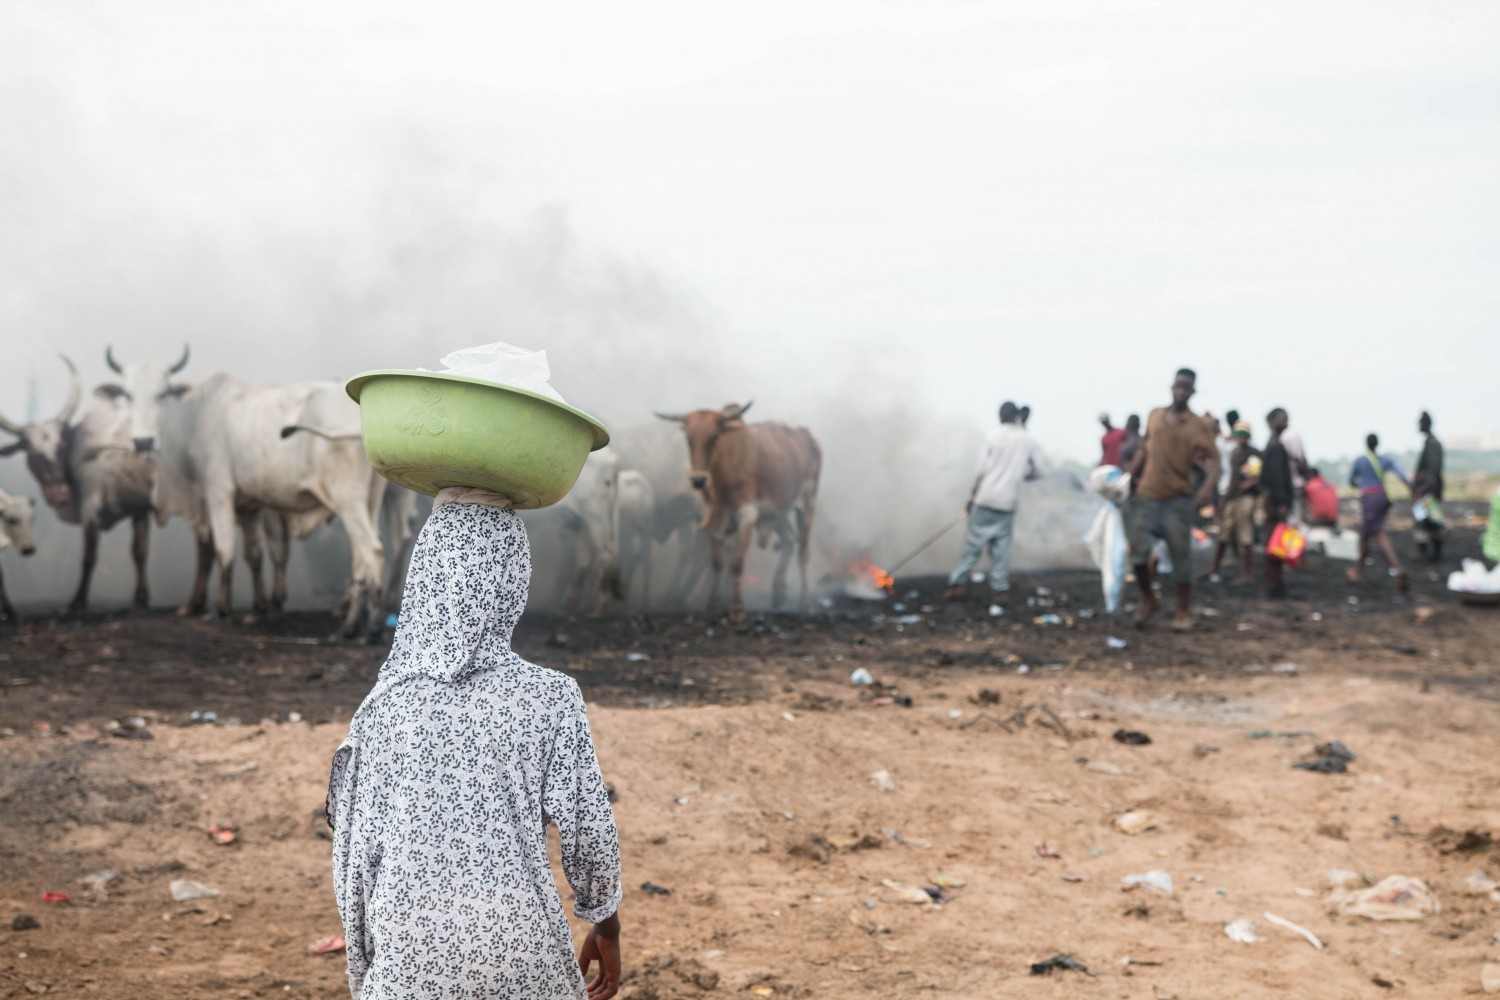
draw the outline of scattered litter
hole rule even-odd
[[[1303,936],[1316,950],[1323,950],[1323,944],[1311,931],[1279,916],[1267,912],[1262,915],[1266,921]]]
[[[1033,623],[1037,625],[1059,625],[1063,624],[1063,619],[1058,615],[1054,613],[1047,613],[1033,617]]]
[[[1369,884],[1359,872],[1347,869],[1333,869],[1328,872],[1328,878],[1331,888],[1335,890],[1343,889],[1348,890],[1360,889]]]
[[[1087,880],[1086,877],[1080,874],[1072,873],[1065,873],[1060,876],[1063,881],[1073,883],[1079,883]]]
[[[648,654],[640,652],[628,652],[625,657],[628,662],[647,662],[650,658]]]
[[[1026,675],[1031,672],[1031,668],[1027,665],[1023,663],[1016,668],[1015,672],[1020,675]]]
[[[321,938],[309,946],[308,950],[313,953],[320,954],[340,953],[346,951],[346,941],[343,935],[336,934]]]
[[[1320,773],[1346,773],[1348,764],[1357,758],[1340,741],[1333,741],[1318,745],[1313,752],[1318,755],[1315,759],[1296,763],[1292,767]]]
[[[1224,933],[1233,941],[1249,944],[1265,940],[1255,934],[1256,926],[1252,920],[1241,918],[1227,923],[1224,927]]]
[[[942,889],[953,889],[960,888],[966,885],[966,881],[962,877],[940,874],[932,876],[929,880],[932,884]]]
[[[641,884],[641,888],[646,894],[656,896],[672,896],[673,890],[661,886],[649,881]]]
[[[895,786],[892,778],[890,774],[887,770],[882,769],[873,773],[869,776],[869,782],[882,792],[891,792],[895,790]]]
[[[874,681],[873,677],[866,668],[860,667],[852,672],[849,679],[851,684],[866,686],[873,685]]]
[[[1055,971],[1059,972],[1071,969],[1092,977],[1097,976],[1085,964],[1067,954],[1059,954],[1048,959],[1030,965],[1030,974],[1034,976],[1049,975]]]
[[[1086,764],[1086,769],[1092,771],[1105,774],[1118,776],[1124,774],[1124,770],[1113,764],[1105,761],[1095,760],[1091,760]]]
[[[1115,650],[1121,650],[1129,647],[1129,642],[1123,639],[1113,636],[1108,636],[1106,641],[1107,648]]]
[[[1161,870],[1152,870],[1142,874],[1125,875],[1121,880],[1125,884],[1133,886],[1137,885],[1169,895],[1173,894],[1173,884],[1170,874]]]
[[[1004,608],[998,604],[991,604],[988,609],[988,613],[990,617],[1001,617],[1004,613]]]
[[[1051,847],[1043,840],[1034,841],[1033,849],[1035,856],[1040,859],[1060,859],[1061,855],[1057,850]]]
[[[1375,920],[1415,920],[1437,913],[1441,907],[1430,889],[1421,880],[1397,874],[1389,876],[1369,888],[1357,889],[1337,888],[1326,901],[1344,915],[1360,916]]]
[[[1147,745],[1152,743],[1151,737],[1143,732],[1118,729],[1113,734],[1113,739],[1117,742],[1131,746]]]
[[[89,892],[92,897],[101,902],[107,902],[109,898],[107,884],[117,878],[117,873],[112,870],[103,870],[88,875],[81,879],[81,883]]]
[[[233,844],[237,840],[238,828],[236,824],[230,823],[213,823],[206,828],[207,833],[212,841],[221,846]]]
[[[1271,669],[1273,673],[1295,674],[1301,672],[1302,668],[1297,664],[1289,662],[1284,662],[1273,665]]]
[[[220,893],[219,891],[192,880],[173,880],[169,886],[172,899],[179,902],[218,897]]]
[[[1306,737],[1311,738],[1316,738],[1316,733],[1312,731],[1306,731],[1284,732],[1278,733],[1268,729],[1249,732],[1247,735],[1247,739],[1259,739],[1268,738],[1289,739]]]
[[[950,719],[957,719],[962,717],[963,713],[961,709],[954,708],[949,710],[947,714]]]
[[[71,903],[71,899],[68,893],[50,891],[46,891],[41,894],[41,901],[45,903]]]
[[[211,725],[217,723],[217,716],[216,712],[210,711],[206,712],[194,711],[189,714],[187,725],[201,725],[206,724]]]
[[[1467,895],[1484,895],[1489,894],[1495,901],[1500,902],[1500,896],[1497,892],[1500,888],[1500,884],[1493,880],[1489,879],[1483,871],[1479,871],[1470,875],[1461,885]]]
[[[40,924],[37,918],[33,915],[29,913],[20,913],[13,920],[10,928],[14,931],[21,931],[40,928]]]
[[[1494,963],[1487,963],[1482,966],[1481,973],[1481,986],[1484,992],[1488,994],[1500,993],[1500,964]]]
[[[768,985],[758,985],[750,988],[750,993],[755,996],[766,997],[773,996],[775,992],[774,988]]]
[[[785,721],[792,722],[796,721],[796,716],[788,711],[782,711],[782,717]]]
[[[1156,827],[1158,823],[1157,816],[1147,811],[1129,811],[1117,817],[1114,821],[1115,828],[1121,832],[1134,835]]]
[[[112,722],[106,727],[106,731],[111,737],[126,739],[154,739],[153,735],[147,727],[146,720],[139,716],[133,716],[117,722]]]
[[[882,881],[882,885],[896,893],[899,902],[913,904],[927,905],[942,900],[940,890],[934,889],[930,891],[922,887],[887,879]]]
[[[902,626],[919,624],[923,621],[923,617],[918,614],[903,614],[894,619],[895,624]]]
[[[287,712],[287,721],[290,723],[298,723],[304,720],[300,712],[295,711]]]

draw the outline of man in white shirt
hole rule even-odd
[[[1002,604],[1009,589],[1010,554],[1015,513],[1021,484],[1024,480],[1035,479],[1045,471],[1045,462],[1040,447],[1020,423],[1020,412],[1013,402],[1005,402],[1000,409],[1000,425],[988,435],[968,505],[969,514],[962,552],[949,581],[947,600],[961,600],[965,594],[964,581],[987,548],[991,561],[989,580],[992,602]]]

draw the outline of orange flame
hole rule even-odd
[[[894,577],[873,563],[866,557],[860,556],[848,564],[846,568],[850,574],[859,579],[866,579],[877,588],[888,593],[894,593],[895,587]]]

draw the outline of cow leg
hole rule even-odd
[[[220,617],[226,617],[231,613],[232,601],[232,577],[235,560],[235,531],[236,517],[232,497],[224,497],[209,501],[208,507],[211,537],[215,557],[219,564],[219,585],[215,613]]]
[[[150,514],[141,514],[132,518],[132,557],[136,568],[137,584],[133,600],[133,607],[144,610],[149,604],[149,593],[147,573],[147,562],[149,550],[150,526]]]
[[[710,581],[709,594],[706,607],[707,613],[712,618],[720,614],[722,607],[720,596],[720,583],[725,567],[728,538],[727,533],[721,534],[723,528],[714,528],[708,536],[710,552]]]
[[[12,622],[17,622],[19,618],[9,600],[4,586],[3,575],[0,575],[0,614],[6,619]]]
[[[287,591],[287,566],[289,555],[289,530],[284,516],[278,512],[271,511],[262,519],[272,566],[272,586],[270,596],[270,610],[273,615],[279,613],[283,609]]]
[[[794,513],[779,523],[776,530],[777,534],[776,550],[778,554],[778,563],[773,577],[772,590],[772,608],[779,611],[785,603],[787,573],[795,547],[795,541],[790,522],[790,516],[796,516]]]
[[[756,510],[752,504],[741,507],[738,516],[738,531],[734,539],[734,550],[729,568],[732,578],[732,591],[730,614],[732,618],[740,618],[744,616],[744,606],[742,594],[742,579],[747,552],[755,533]]]
[[[252,611],[254,616],[263,616],[268,610],[269,606],[264,592],[262,535],[260,527],[261,521],[261,511],[257,509],[247,509],[236,512],[241,535],[243,554],[251,576],[252,598]]]
[[[641,573],[640,594],[641,599],[640,604],[642,611],[650,611],[650,593],[652,570],[652,554],[653,540],[648,533],[641,533],[639,537],[639,549],[636,561]]]
[[[84,546],[81,579],[77,591],[65,611],[69,614],[81,614],[86,610],[92,577],[97,558],[99,531],[96,523],[91,521],[84,526]]]
[[[343,524],[349,538],[351,553],[351,579],[349,604],[339,634],[344,639],[355,639],[363,622],[367,629],[366,636],[371,641],[378,639],[385,626],[379,610],[382,600],[381,586],[384,567],[384,550],[367,494],[361,493],[356,495],[334,496],[334,510]]]
[[[197,615],[203,611],[207,602],[207,590],[209,574],[214,560],[214,550],[211,535],[206,532],[199,532],[196,542],[196,562],[194,584],[189,599],[176,611],[179,616]]]
[[[800,589],[799,610],[805,614],[811,612],[812,607],[808,589],[808,575],[807,571],[810,549],[810,540],[816,503],[816,492],[810,488],[805,494],[800,516],[799,561]]]

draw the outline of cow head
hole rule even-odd
[[[23,556],[31,556],[35,550],[33,533],[34,517],[34,503],[29,497],[12,497],[0,491],[0,549],[12,546],[18,549]]]
[[[59,413],[50,420],[28,425],[17,424],[0,415],[0,430],[15,436],[16,440],[0,447],[0,456],[7,456],[24,450],[29,469],[42,487],[44,498],[49,505],[60,508],[73,504],[74,497],[68,470],[69,459],[68,450],[71,438],[69,423],[77,409],[81,398],[81,386],[74,364],[65,356],[61,356],[70,373],[70,392],[67,400]]]
[[[95,395],[129,407],[130,415],[130,435],[137,452],[149,453],[156,449],[159,435],[162,403],[187,393],[191,386],[183,384],[173,384],[170,379],[185,367],[189,359],[189,349],[186,344],[180,360],[171,365],[152,362],[132,362],[122,365],[114,359],[111,348],[106,348],[106,361],[110,368],[121,377],[120,383],[103,384],[95,389]]]
[[[752,400],[743,405],[730,403],[720,411],[700,410],[680,415],[655,413],[658,418],[679,423],[683,429],[688,443],[690,455],[690,484],[699,491],[708,490],[710,483],[710,463],[714,448],[723,433],[743,426],[742,415],[754,404]]]

